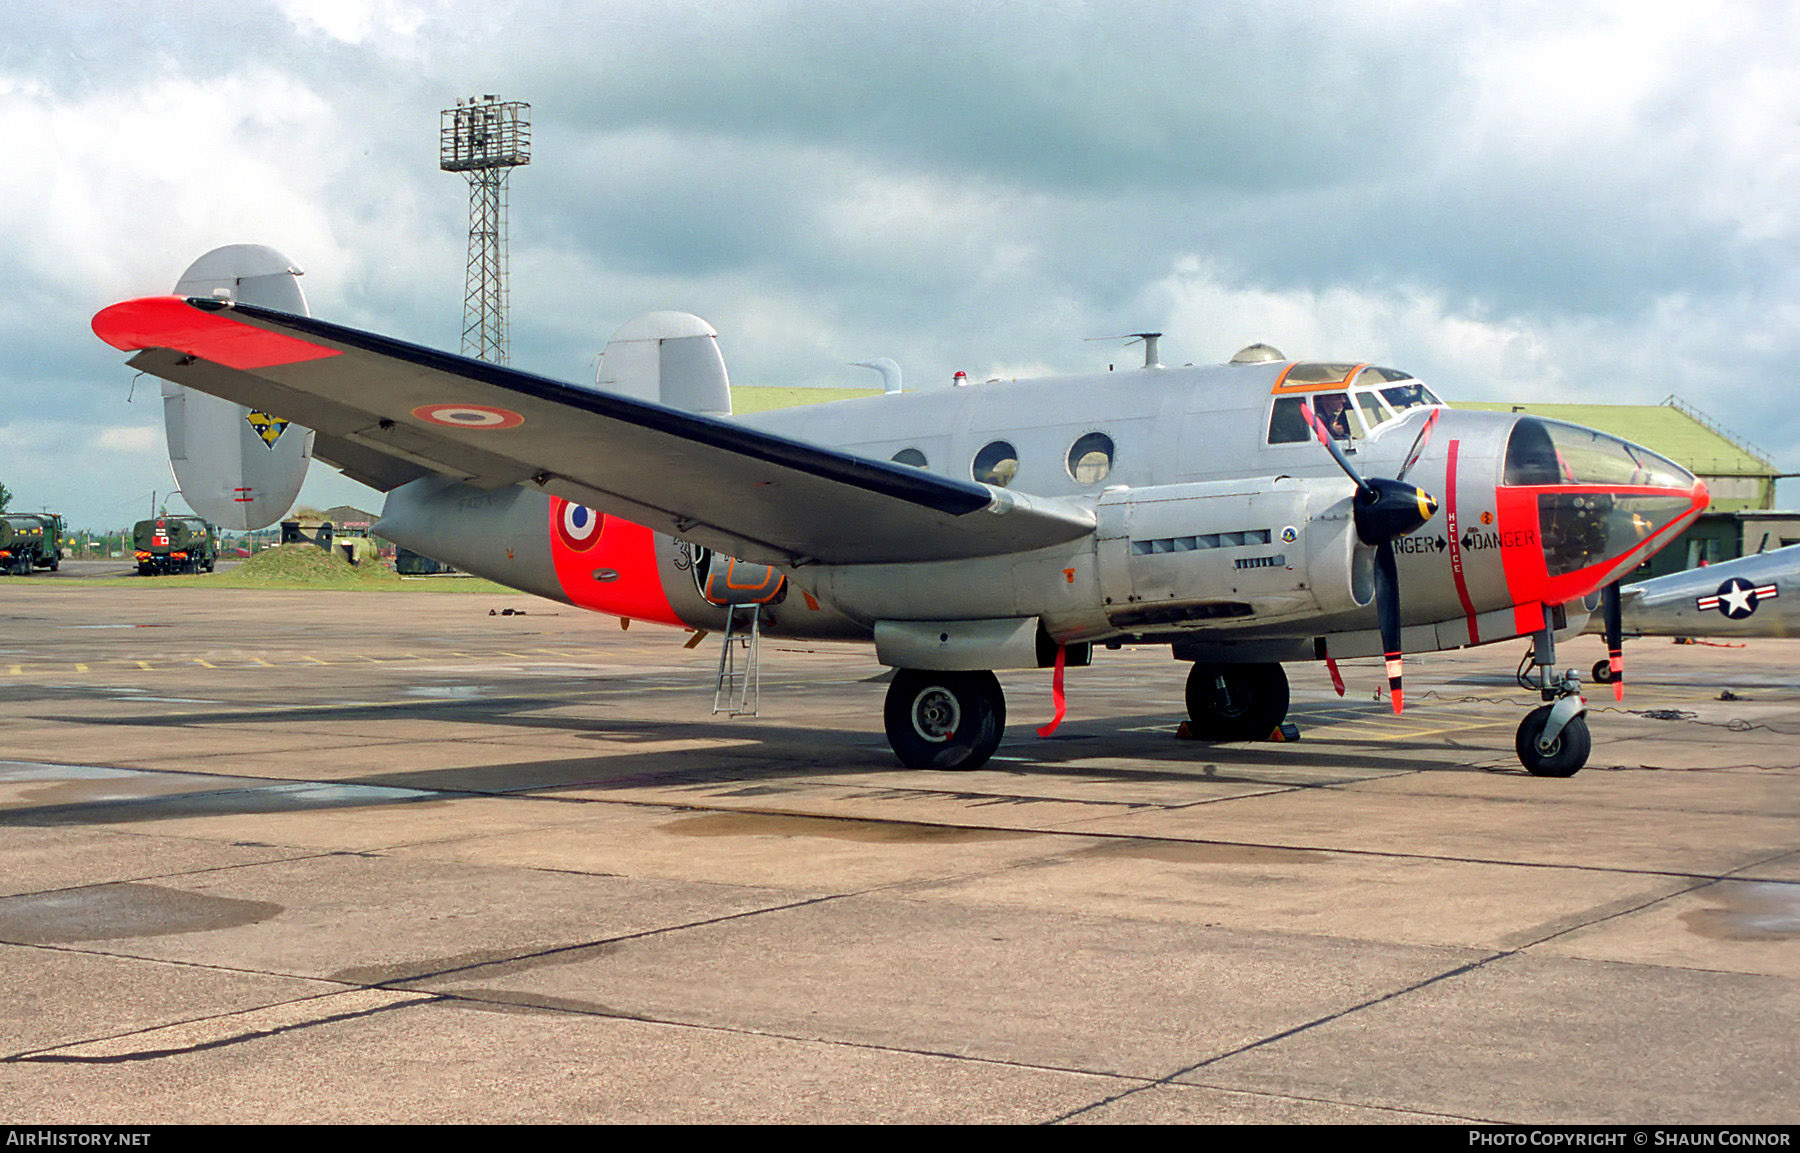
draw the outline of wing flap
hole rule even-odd
[[[395,479],[423,468],[485,486],[530,482],[604,511],[753,560],[775,563],[896,563],[1001,554],[1064,543],[1092,532],[1093,512],[1074,503],[1040,499],[870,459],[635,399],[572,385],[299,316],[224,301],[154,298],[114,305],[95,316],[94,331],[117,348],[137,351],[132,366],[314,428],[323,440],[322,457],[354,450],[361,475]],[[396,463],[376,469],[374,457]]]

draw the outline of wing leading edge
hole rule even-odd
[[[318,432],[316,454],[380,489],[435,473],[485,487],[531,482],[553,493],[749,560],[773,563],[904,563],[1001,554],[1064,543],[1093,531],[1093,512],[1075,505],[956,480],[747,428],[739,424],[550,379],[309,318],[227,301],[155,297],[115,304],[94,316],[93,329],[106,343],[133,353],[131,367],[300,423]]]

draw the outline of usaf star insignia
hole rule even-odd
[[[252,411],[247,414],[248,422],[269,449],[273,449],[278,439],[289,425],[289,421],[275,418],[266,413],[258,411]]]
[[[1779,595],[1775,583],[1758,586],[1742,578],[1734,577],[1724,582],[1713,595],[1696,598],[1696,607],[1702,611],[1716,609],[1729,619],[1740,620],[1752,615],[1761,600],[1772,599]]]

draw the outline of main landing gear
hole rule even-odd
[[[1265,740],[1284,721],[1289,705],[1289,684],[1283,667],[1277,663],[1216,665],[1195,662],[1186,682],[1186,700],[1191,736],[1206,741]]]
[[[896,668],[887,693],[884,711],[885,732],[897,757],[910,769],[971,770],[983,765],[997,749],[1005,729],[1006,705],[998,679],[988,671],[938,672]],[[1191,734],[1201,740],[1220,741],[1264,740],[1284,721],[1289,705],[1289,682],[1280,663],[1216,665],[1194,664],[1187,680],[1186,699]]]
[[[1537,690],[1546,703],[1529,712],[1520,725],[1514,742],[1517,755],[1528,772],[1536,776],[1566,778],[1582,769],[1591,751],[1591,736],[1585,718],[1588,703],[1580,694],[1580,680],[1572,669],[1558,676],[1555,672],[1555,632],[1547,627],[1534,634],[1533,645],[1525,660],[1535,666],[1533,672],[1526,672],[1522,663],[1518,679],[1523,687]]]
[[[987,762],[998,746],[1005,728],[1005,700],[997,677],[990,671],[942,672],[896,669],[887,693],[884,714],[886,734],[896,755],[909,769],[972,770]]]

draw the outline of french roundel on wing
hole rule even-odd
[[[593,547],[600,537],[604,519],[603,515],[583,505],[563,501],[556,523],[558,537],[563,545],[573,551],[583,551]]]

